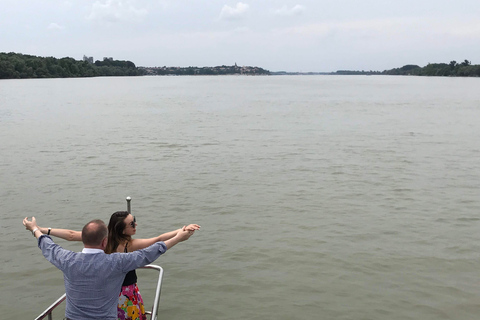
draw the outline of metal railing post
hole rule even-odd
[[[131,201],[131,197],[129,195],[127,198],[126,196],[127,206],[127,211],[130,215],[131,213],[131,203],[130,205]]]

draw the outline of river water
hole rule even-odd
[[[40,226],[79,229],[94,217],[108,221],[111,212],[126,209],[125,196],[132,196],[132,212],[138,218],[137,238],[152,237],[193,222],[203,226],[189,241],[180,244],[156,261],[165,271],[159,319],[423,319],[478,319],[480,312],[480,102],[479,79],[370,76],[225,76],[221,77],[161,77],[13,80],[0,81],[0,180],[1,211],[0,274],[2,319],[32,319],[63,293],[63,275],[43,258],[33,238],[21,223],[25,216],[35,216]],[[140,269],[140,289],[150,309],[155,276]],[[56,239],[61,246],[79,252],[81,244]],[[53,318],[63,319],[62,310]]]

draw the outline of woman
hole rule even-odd
[[[200,226],[196,224],[191,224],[185,227],[148,239],[133,239],[132,237],[136,232],[136,218],[126,211],[119,211],[112,214],[108,226],[108,239],[107,246],[105,250],[106,253],[123,252],[130,252],[145,248],[159,241],[165,241],[174,237],[178,232],[184,228],[191,231],[199,230]],[[146,318],[143,300],[138,289],[136,272],[132,269],[125,277],[119,297],[119,301],[117,309],[118,319],[125,320],[146,320]],[[77,231],[64,229],[57,229],[38,227],[42,233],[54,236],[70,241],[81,241],[81,231]]]

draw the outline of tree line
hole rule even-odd
[[[165,67],[157,67],[143,68],[147,75],[236,75],[234,74],[243,75],[268,75],[271,73],[269,71],[259,67],[254,67],[248,66],[240,67],[236,65],[231,66],[221,65],[223,66],[209,67]]]
[[[428,63],[425,67],[421,67],[417,65],[406,65],[402,67],[384,71],[382,74],[391,75],[407,75],[430,76],[444,76],[467,77],[480,77],[480,65],[472,65],[471,61],[465,60],[459,64],[455,61],[450,61],[450,63]]]
[[[134,76],[143,75],[144,71],[136,67],[134,63],[130,61],[113,60],[112,58],[106,58],[102,61],[96,60],[94,64],[87,61],[76,60],[70,57],[66,57],[58,59],[53,57],[41,57],[10,52],[12,53],[0,53],[0,79],[42,78],[59,78],[82,77],[113,76]]]

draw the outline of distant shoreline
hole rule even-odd
[[[300,72],[270,71],[260,67],[242,66],[235,64],[231,66],[199,67],[138,67],[131,61],[116,60],[106,57],[101,60],[93,61],[93,57],[84,56],[82,61],[67,57],[58,59],[53,57],[41,57],[10,52],[10,53],[0,52],[0,79],[62,78],[72,78],[112,76],[143,76],[147,75],[156,76],[215,75],[248,75],[252,76],[263,75],[383,75],[439,76],[460,77],[480,77],[480,65],[473,65],[467,59],[460,63],[453,61],[449,63],[430,63],[424,67],[416,65],[406,65],[402,67],[383,71],[372,71],[340,70],[333,72]]]
[[[223,66],[209,67],[143,67],[139,67],[139,69],[143,70],[144,75],[156,75],[160,76],[169,75],[270,75],[271,72],[262,68],[258,67],[244,66],[238,66],[236,64],[232,66],[221,65]]]

